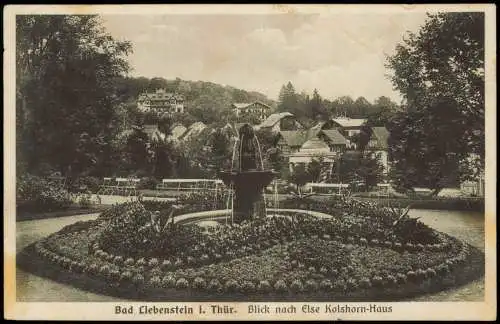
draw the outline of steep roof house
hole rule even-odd
[[[301,163],[310,163],[312,159],[318,156],[322,156],[325,158],[325,162],[332,162],[341,154],[346,150],[349,142],[339,131],[334,129],[330,130],[322,130],[319,128],[311,128],[307,130],[291,131],[284,131],[280,132],[280,138],[278,145],[286,158],[287,156],[291,168],[294,164]]]
[[[171,134],[169,137],[169,139],[174,141],[178,141],[181,136],[187,131],[187,128],[183,125],[179,123],[175,123],[177,124],[172,125],[171,130]]]
[[[237,118],[246,115],[253,115],[258,117],[262,121],[270,115],[273,108],[259,101],[248,103],[233,103],[231,107]]]
[[[143,130],[147,135],[150,140],[163,140],[167,137],[166,136],[163,132],[162,133],[159,129],[157,124],[147,124],[149,125],[144,125]]]
[[[261,124],[257,125],[256,129],[268,129],[274,132],[286,131],[304,129],[304,127],[296,118],[292,113],[286,112],[279,113],[275,113],[268,116]]]
[[[389,163],[388,154],[388,142],[389,134],[388,130],[384,127],[371,127],[371,135],[369,140],[365,149],[378,157],[384,169],[384,173],[388,172],[390,167]]]
[[[179,140],[184,141],[190,140],[192,138],[196,136],[203,130],[207,127],[203,122],[196,122],[192,124],[187,128],[187,129],[179,138]]]
[[[355,135],[360,133],[364,124],[365,124],[367,120],[365,119],[355,119],[344,117],[340,117],[342,118],[336,118],[332,119],[332,121],[336,127],[338,127],[340,131],[344,133],[347,137],[351,137]]]
[[[157,89],[153,92],[144,92],[139,95],[137,101],[137,105],[140,111],[147,112],[152,111],[163,114],[166,113],[170,114],[173,113],[180,113],[184,112],[184,97],[181,95],[167,92],[165,89]]]
[[[388,147],[388,142],[389,134],[388,130],[384,127],[372,127],[371,130],[371,135],[367,145],[366,148],[372,150],[387,151]]]

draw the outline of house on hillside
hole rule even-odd
[[[388,145],[389,131],[384,127],[371,127],[371,135],[367,144],[365,150],[373,153],[378,157],[382,164],[384,169],[384,173],[387,174],[389,170],[388,151]]]
[[[165,140],[166,136],[163,132],[160,131],[157,124],[147,124],[149,125],[144,125],[144,127],[142,129],[146,134],[151,141]]]
[[[187,128],[183,125],[179,123],[176,123],[172,125],[171,129],[171,133],[168,138],[173,141],[175,142],[179,140],[179,139],[187,130]]]
[[[191,124],[183,134],[179,137],[179,141],[187,141],[199,135],[207,126],[202,122],[194,122],[196,123]]]
[[[143,112],[155,112],[161,114],[167,114],[180,113],[184,112],[184,97],[181,95],[167,92],[165,89],[157,89],[153,92],[144,92],[140,94],[137,100],[137,105],[139,110]]]
[[[332,119],[332,121],[340,130],[346,134],[346,136],[351,137],[355,135],[360,133],[364,124],[365,124],[367,120],[365,119],[354,119],[346,117],[342,117],[340,118],[336,118]]]
[[[326,121],[320,121],[311,127],[311,129],[322,131],[323,134],[329,134],[334,139],[339,139],[341,146],[346,145],[349,149],[355,148],[355,144],[350,140],[349,132],[346,131],[349,129],[344,129],[341,124],[340,124],[333,119]]]
[[[308,164],[316,157],[323,156],[325,163],[332,163],[337,159],[347,150],[349,141],[337,130],[322,130],[318,128],[312,128],[307,130],[289,131],[284,131],[280,132],[280,138],[278,142],[278,146],[287,160],[291,171],[296,164]]]
[[[297,119],[292,113],[286,112],[282,112],[280,113],[275,113],[270,115],[260,124],[255,127],[258,129],[266,129],[270,130],[274,132],[287,131],[304,129],[304,127]]]
[[[270,106],[263,103],[259,101],[249,103],[233,103],[231,108],[237,117],[242,117],[246,115],[252,115],[257,117],[261,122],[271,114],[272,109]]]
[[[304,130],[286,131],[279,131],[279,138],[277,146],[281,151],[286,158],[291,154],[299,151],[301,147],[305,142],[313,137],[317,134],[317,131],[312,129],[307,130],[303,129]]]
[[[347,150],[350,146],[350,142],[336,129],[328,129],[326,130],[322,130],[318,133],[318,137],[322,139],[329,147],[331,152],[339,153],[341,154]]]
[[[125,143],[135,132],[143,133],[147,135],[148,141],[150,143],[154,141],[163,140],[166,138],[166,135],[160,131],[157,124],[148,124],[141,126],[134,126],[119,133],[117,138]]]

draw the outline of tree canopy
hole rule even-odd
[[[16,57],[17,88],[18,154],[30,170],[35,170],[43,164],[48,164],[65,175],[90,169],[103,160],[115,129],[117,98],[112,80],[116,77],[125,74],[129,68],[126,57],[131,51],[130,43],[117,41],[105,32],[98,17],[91,15],[17,15],[16,20],[16,36],[17,40]]]
[[[479,156],[477,170],[484,168],[484,14],[471,12],[469,13],[442,13],[429,15],[427,21],[418,33],[411,33],[396,48],[395,55],[388,57],[387,65],[392,71],[392,82],[405,98],[407,113],[401,113],[390,122],[390,155],[395,167],[393,172],[404,186],[409,188],[421,182],[438,192],[442,188],[444,179],[453,171],[459,171],[458,177],[469,176],[473,168],[459,168],[458,164],[472,154]]]

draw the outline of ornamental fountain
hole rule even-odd
[[[265,199],[263,193],[264,189],[278,173],[272,170],[265,170],[264,167],[259,142],[251,125],[245,123],[238,131],[238,137],[235,142],[230,170],[220,172],[220,177],[233,194],[232,199],[232,222],[239,223],[248,220],[266,217],[266,210]]]

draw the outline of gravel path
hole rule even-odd
[[[91,301],[95,302],[104,301],[121,301],[118,298],[95,294],[80,290],[67,285],[58,283],[51,280],[39,277],[21,270],[16,269],[17,301],[50,302],[82,302]],[[440,231],[445,232],[469,243],[484,251],[484,216],[480,213],[469,212],[422,210],[412,210],[409,214],[413,217],[420,217],[423,222]],[[96,218],[98,214],[81,215],[39,220],[16,222],[16,245],[18,252],[30,244],[66,226],[80,220],[88,220]],[[416,301],[482,301],[484,297],[484,278],[455,289],[417,298]]]

